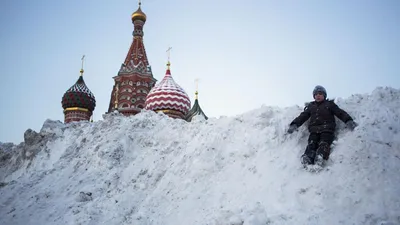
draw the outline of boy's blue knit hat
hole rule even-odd
[[[319,85],[315,86],[315,87],[313,91],[313,97],[319,92],[323,93],[325,99],[327,98],[327,94],[326,90],[323,86]]]

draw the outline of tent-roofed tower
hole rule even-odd
[[[139,7],[131,16],[132,22],[134,26],[133,36],[133,40],[130,47],[124,62],[121,66],[117,76],[113,77],[114,80],[114,84],[111,95],[108,112],[116,110],[125,115],[133,115],[139,113],[144,107],[147,94],[148,94],[157,81],[153,76],[151,68],[149,64],[143,41],[143,27],[146,21],[147,17],[141,9],[141,3],[139,0]]]
[[[80,75],[78,79],[75,84],[68,89],[65,93],[62,98],[62,106],[64,110],[64,122],[67,123],[77,121],[89,121],[92,115],[96,105],[96,101],[93,94],[86,85],[83,79],[83,74],[84,72],[83,67],[83,63],[84,55],[82,58],[82,67],[80,71]]]
[[[203,116],[206,121],[208,118],[205,114],[203,110],[201,108],[198,99],[198,92],[196,89],[195,96],[195,101],[193,106],[189,112],[188,112],[186,117],[186,121],[191,122],[193,118],[197,116]]]

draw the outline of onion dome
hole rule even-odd
[[[95,108],[96,104],[95,98],[93,94],[86,85],[83,79],[83,70],[81,70],[81,74],[77,82],[66,91],[62,99],[62,106],[64,109],[76,107],[87,109],[92,112]]]
[[[149,110],[158,111],[162,111],[171,116],[172,117],[176,117],[184,119],[185,116],[188,112],[190,110],[191,104],[190,100],[187,94],[174,80],[171,75],[170,68],[170,62],[167,63],[168,68],[165,76],[162,81],[154,86],[151,90],[147,96],[145,103],[145,109]]]
[[[190,122],[191,122],[193,118],[197,116],[203,116],[206,121],[208,118],[205,114],[201,108],[199,104],[198,97],[198,93],[196,90],[195,95],[195,101],[193,106],[191,110],[187,113],[186,118],[187,121]]]
[[[131,15],[132,21],[139,20],[143,21],[144,23],[146,20],[146,15],[141,9],[141,4],[139,1],[139,8]]]

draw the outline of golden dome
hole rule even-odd
[[[132,21],[138,20],[142,20],[144,23],[146,20],[146,14],[142,12],[140,5],[139,3],[139,8],[133,13],[132,14]]]

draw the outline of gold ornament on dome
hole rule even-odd
[[[139,8],[133,13],[132,14],[132,21],[138,20],[142,20],[144,23],[146,20],[146,15],[141,9],[141,3],[139,0]]]

